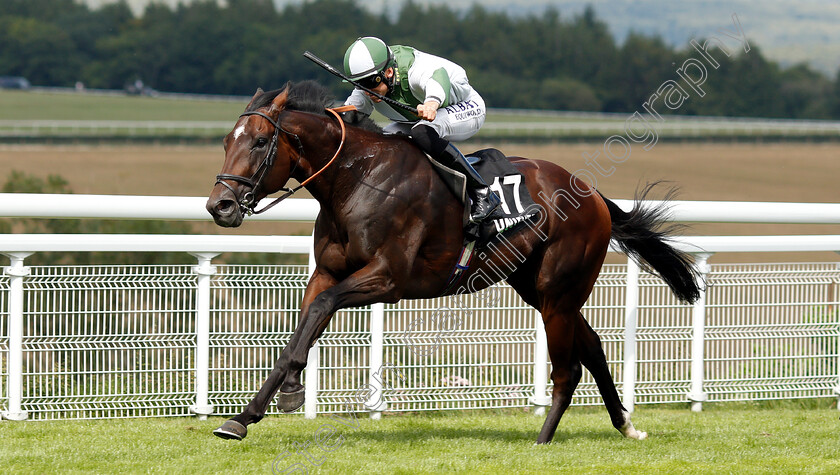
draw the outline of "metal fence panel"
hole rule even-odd
[[[189,415],[196,398],[196,275],[190,266],[35,266],[25,279],[23,405],[30,419],[58,419]],[[835,263],[711,265],[705,326],[705,387],[711,401],[723,401],[831,396],[838,383],[840,332],[840,267]],[[386,306],[381,360],[390,370],[381,371],[386,412],[527,407],[534,392],[535,310],[524,304],[510,287],[500,285],[471,296],[408,301]],[[209,400],[216,414],[238,414],[260,387],[295,328],[308,276],[307,266],[254,266],[218,265],[211,279],[210,371]],[[637,329],[635,401],[642,404],[686,402],[691,383],[692,308],[678,303],[658,277],[642,273]],[[371,360],[371,309],[367,308],[339,311],[319,342],[318,413],[347,412],[347,400],[368,389]],[[606,265],[582,313],[600,335],[617,387],[622,391],[627,265]],[[8,277],[0,277],[0,389],[5,396],[8,382]],[[601,404],[600,394],[587,371],[572,402],[577,405]]]
[[[229,415],[238,413],[250,400],[258,390],[288,341],[297,323],[299,310],[308,276],[307,266],[251,266],[219,265],[211,283],[210,366],[209,403],[215,407],[214,413]],[[272,406],[268,411],[276,412]]]
[[[392,411],[495,408],[527,405],[527,399],[533,392],[534,310],[523,303],[509,286],[495,286],[475,294],[418,301],[405,301],[386,306],[385,329],[385,362],[394,365],[404,376],[403,380],[391,373],[391,387],[383,391]]]
[[[187,266],[52,266],[48,267],[31,267],[31,274],[25,281],[23,359],[23,407],[32,419],[75,419],[190,415],[186,407],[194,398],[192,367],[195,344],[194,301],[195,278]]]
[[[680,303],[672,294],[667,286],[659,278],[649,274],[643,274],[640,278],[640,306],[637,338],[638,342],[638,380],[635,387],[637,404],[654,403],[685,402],[690,385],[691,339],[691,307]]]
[[[707,307],[706,346],[706,390],[711,401],[805,398],[828,396],[838,383],[838,285],[840,277],[837,264],[764,264],[714,265]]]

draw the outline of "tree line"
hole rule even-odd
[[[620,45],[591,8],[571,17],[552,7],[539,16],[515,16],[489,11],[477,4],[463,13],[444,6],[421,6],[409,0],[380,15],[366,11],[357,0],[315,0],[277,10],[271,0],[200,1],[172,8],[155,2],[136,18],[124,1],[92,10],[71,0],[5,0],[0,3],[0,75],[24,76],[37,86],[72,86],[79,81],[92,88],[120,88],[139,79],[148,86],[161,91],[218,94],[252,94],[257,87],[274,90],[289,80],[314,79],[331,86],[339,98],[348,93],[349,87],[301,56],[305,49],[340,67],[346,47],[359,36],[376,35],[393,44],[404,44],[451,59],[465,67],[474,86],[482,93],[489,107],[622,112],[641,111],[641,107],[665,80],[677,79],[675,71],[685,60],[698,54],[692,48],[672,48],[659,37],[631,33]],[[682,114],[823,119],[840,119],[840,71],[831,79],[803,64],[786,68],[766,59],[756,44],[747,54],[717,57],[721,67],[710,73],[703,87],[706,96],[690,98],[678,112]]]

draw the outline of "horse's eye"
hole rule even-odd
[[[261,148],[265,146],[268,142],[268,140],[264,138],[258,138],[255,145],[256,148]]]

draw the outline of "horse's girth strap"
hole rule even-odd
[[[464,272],[469,269],[470,264],[476,242],[477,241],[469,241],[463,247],[459,258],[448,279],[442,295],[450,291],[460,280]]]

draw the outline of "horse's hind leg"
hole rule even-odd
[[[537,444],[543,444],[551,441],[561,418],[570,404],[573,393],[582,376],[582,371],[579,359],[576,353],[574,341],[576,324],[573,313],[561,313],[550,307],[543,307],[542,313],[546,331],[549,355],[552,365],[551,379],[553,383],[552,404],[537,440]]]
[[[534,285],[533,274],[538,271],[526,264],[509,276],[508,282],[526,303],[540,310],[545,327],[549,355],[552,365],[551,377],[553,382],[552,403],[537,440],[537,444],[543,444],[551,441],[561,418],[570,404],[574,392],[582,376],[582,370],[575,340],[578,326],[578,309],[581,303],[541,295]],[[576,294],[569,291],[570,295]]]
[[[623,407],[609,369],[599,336],[578,311],[578,322],[575,334],[575,348],[580,360],[593,376],[598,387],[613,424],[625,437],[641,440],[647,438],[647,433],[636,430],[631,420],[630,413]]]

